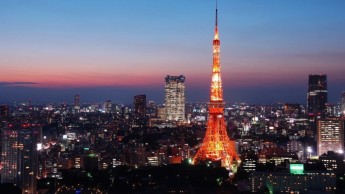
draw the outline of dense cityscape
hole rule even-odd
[[[271,194],[276,193],[304,194],[311,193],[345,193],[345,127],[345,92],[339,91],[339,102],[332,104],[328,102],[328,74],[309,74],[306,85],[305,104],[290,102],[268,104],[228,103],[224,101],[220,57],[220,43],[218,23],[218,9],[216,4],[215,15],[214,37],[212,44],[212,69],[209,102],[189,102],[185,99],[189,89],[185,84],[189,78],[182,75],[167,75],[164,79],[164,103],[152,101],[145,93],[139,93],[131,99],[132,103],[124,104],[114,102],[106,95],[104,102],[90,103],[83,101],[84,96],[77,94],[70,96],[70,103],[39,103],[29,99],[23,102],[0,102],[0,148],[1,152],[0,165],[1,174],[0,193],[54,194],[137,193],[261,193]]]
[[[236,149],[242,161],[235,172],[230,173],[217,162],[207,163],[192,166],[191,162],[205,135],[208,111],[206,103],[184,103],[184,76],[166,76],[165,104],[157,104],[147,99],[145,93],[133,97],[133,104],[116,104],[109,101],[92,104],[82,103],[82,96],[74,95],[74,104],[34,104],[29,101],[1,106],[1,172],[2,189],[21,189],[26,193],[74,193],[79,190],[83,193],[202,193],[223,192],[230,193],[253,192],[261,193],[267,190],[298,192],[309,191],[320,191],[334,193],[344,193],[344,123],[345,93],[342,94],[342,101],[335,105],[327,104],[327,88],[326,75],[309,75],[308,106],[297,104],[272,104],[268,105],[240,104],[226,104],[224,115],[229,136],[236,141]],[[14,183],[11,188],[6,182]]]

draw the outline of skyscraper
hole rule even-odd
[[[111,113],[112,111],[112,104],[111,100],[107,100],[105,104],[105,113]]]
[[[74,101],[74,109],[73,107],[74,110],[75,115],[76,114],[80,113],[80,97],[78,93],[76,96],[75,94]]]
[[[146,95],[137,95],[135,96],[134,97],[134,111],[135,117],[142,117],[146,115]]]
[[[134,114],[135,124],[141,125],[146,123],[146,95],[142,94],[143,95],[138,95],[134,96]]]
[[[18,167],[17,163],[18,153],[17,151],[18,147],[18,131],[14,129],[4,129],[2,132],[2,151],[1,162],[3,167],[1,171],[1,183],[5,183],[6,182],[18,184],[17,181],[17,175]]]
[[[326,110],[327,96],[327,75],[309,75],[307,98],[308,113],[311,115],[322,115],[324,114]]]
[[[157,110],[156,103],[153,101],[149,101],[148,103],[147,112],[149,116],[150,114],[150,117],[156,117],[157,115]]]
[[[173,76],[167,75],[165,79],[165,101],[166,115],[166,119],[172,121],[185,121],[185,78],[183,75],[177,76]]]
[[[202,144],[194,158],[193,163],[210,160],[211,161],[220,161],[222,166],[223,166],[230,170],[236,170],[237,167],[232,166],[237,163],[235,162],[240,162],[240,159],[235,149],[235,142],[228,137],[224,118],[224,106],[222,84],[221,76],[220,53],[220,42],[218,32],[218,10],[216,7],[216,13],[215,34],[213,42],[213,63],[210,96],[210,101],[208,107],[209,112],[208,117],[206,133]]]
[[[340,153],[344,153],[344,121],[342,118],[338,117],[333,117],[331,118],[327,118],[318,120],[317,123],[317,152],[319,156],[325,153],[327,153],[327,151],[332,151]]]
[[[3,167],[1,171],[1,182],[4,183],[6,182],[13,183],[18,186],[23,190],[23,193],[27,193],[32,194],[36,193],[36,178],[38,169],[37,156],[37,146],[38,130],[28,127],[30,128],[8,128],[3,130],[2,137],[2,154],[1,159]]]

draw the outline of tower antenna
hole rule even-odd
[[[218,14],[217,3],[218,5],[217,0],[216,1],[216,26],[218,26]]]

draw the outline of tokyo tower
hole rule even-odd
[[[224,119],[224,106],[222,84],[221,78],[220,53],[220,42],[218,32],[218,10],[216,6],[216,10],[215,33],[213,43],[213,59],[212,76],[210,94],[210,101],[208,104],[208,111],[209,109],[208,117],[206,133],[201,146],[195,156],[193,160],[193,164],[199,163],[203,161],[221,161],[221,165],[229,170],[235,170],[235,165],[239,163],[240,159],[235,149],[235,142],[232,140],[230,140],[227,134],[226,127]]]

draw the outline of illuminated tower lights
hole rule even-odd
[[[241,161],[235,149],[235,142],[232,140],[230,140],[227,134],[226,127],[224,119],[224,109],[223,94],[221,77],[220,54],[220,43],[218,31],[218,10],[216,7],[216,12],[215,33],[213,43],[213,61],[212,74],[210,94],[210,101],[208,105],[209,112],[207,124],[207,128],[205,136],[202,144],[195,156],[193,160],[194,164],[198,163],[202,161],[221,161],[221,165],[229,170],[235,171],[237,169],[236,165]]]

